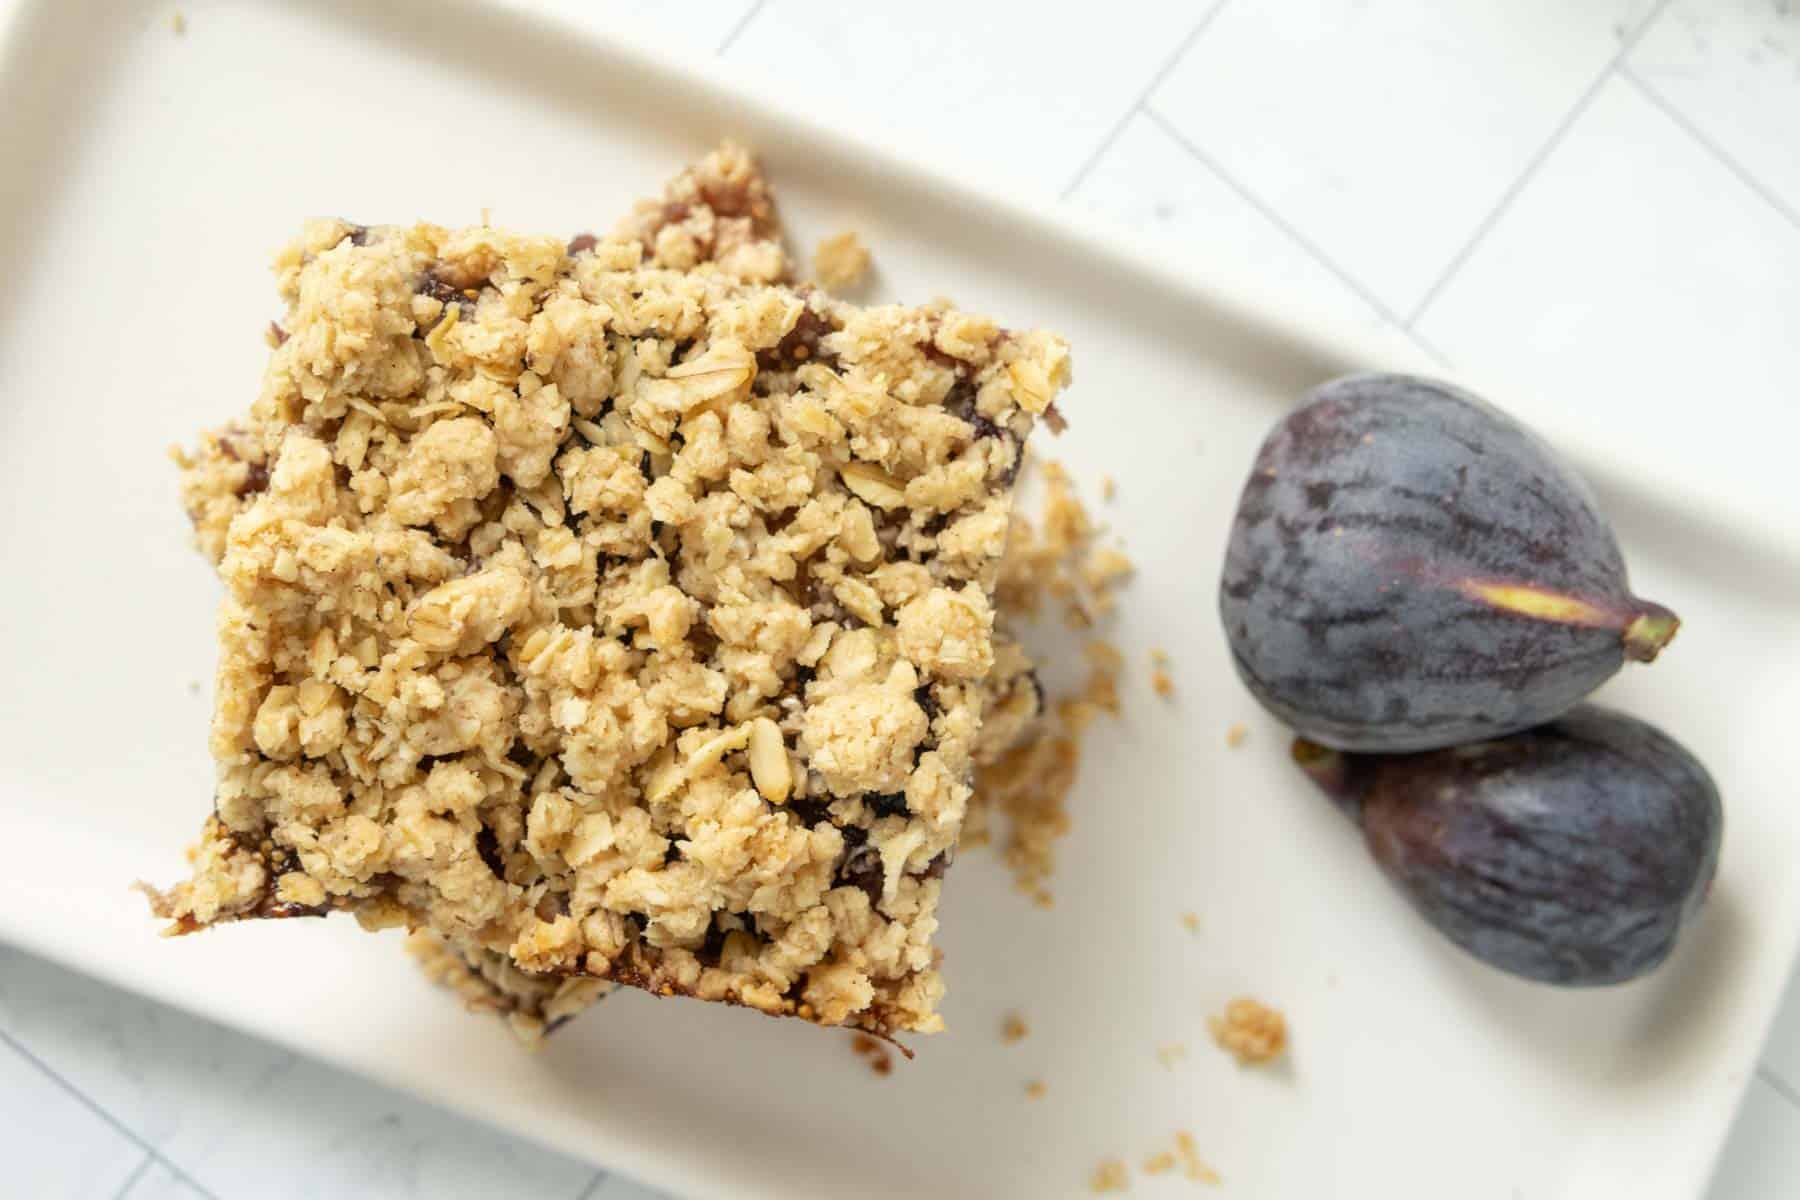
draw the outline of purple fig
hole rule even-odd
[[[1533,980],[1572,986],[1613,984],[1643,975],[1664,960],[1708,893],[1716,868],[1724,819],[1719,794],[1707,771],[1692,755],[1653,726],[1624,715],[1585,704],[1550,724],[1494,740],[1407,756],[1343,753],[1297,738],[1294,759],[1361,824],[1367,846],[1383,871],[1427,921],[1461,947],[1489,964]]]
[[[1432,749],[1528,728],[1565,712],[1632,659],[1648,662],[1672,639],[1679,622],[1669,610],[1632,595],[1620,547],[1587,488],[1538,437],[1478,398],[1443,384],[1409,377],[1369,375],[1328,383],[1277,425],[1263,444],[1237,509],[1220,586],[1221,616],[1237,670],[1259,702],[1310,740],[1344,749],[1393,752]]]

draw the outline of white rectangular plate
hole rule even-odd
[[[1329,338],[1304,321],[1305,297],[1261,297],[1253,279],[1182,280],[1132,248],[817,128],[793,114],[825,98],[755,96],[541,15],[452,3],[263,2],[211,7],[186,39],[171,36],[161,7],[39,0],[14,10],[0,85],[8,142],[0,221],[9,284],[0,297],[0,479],[7,683],[0,691],[0,934],[36,951],[693,1196],[1076,1195],[1102,1156],[1139,1159],[1188,1127],[1236,1196],[1690,1197],[1699,1193],[1770,1018],[1800,930],[1799,811],[1785,763],[1800,702],[1800,575],[1793,528],[1737,517],[1730,464],[1634,459],[1628,396],[1587,398],[1581,423],[1562,422],[1555,393],[1486,388],[1594,466],[1645,592],[1678,607],[1689,624],[1665,660],[1608,688],[1610,700],[1665,724],[1710,763],[1726,794],[1730,821],[1715,900],[1667,969],[1642,984],[1588,994],[1531,987],[1471,963],[1428,934],[1381,882],[1349,827],[1287,765],[1283,733],[1256,713],[1231,674],[1214,614],[1216,571],[1234,498],[1261,432],[1305,387],[1350,368],[1410,362],[1391,348]],[[935,295],[1068,334],[1078,355],[1070,435],[1045,446],[1088,484],[1115,475],[1120,495],[1104,512],[1141,566],[1113,633],[1132,663],[1123,718],[1091,739],[1051,911],[1030,908],[986,854],[970,853],[952,877],[944,919],[950,1029],[884,1080],[851,1057],[842,1035],[726,1009],[625,993],[527,1055],[496,1022],[471,1020],[416,975],[393,937],[363,937],[349,920],[249,925],[164,943],[127,883],[173,880],[208,804],[207,720],[215,583],[188,545],[163,447],[242,410],[258,385],[263,324],[276,312],[265,256],[311,213],[375,221],[470,221],[487,205],[504,225],[570,231],[600,227],[725,132],[761,149],[802,243],[850,223],[876,248],[884,294],[917,300]],[[1207,1043],[1203,1018],[1240,992],[1278,1004],[1295,1030],[1292,1057],[1278,1070],[1240,1071]],[[1146,686],[1151,647],[1172,653],[1178,698],[1161,702]],[[1730,416],[1793,445],[1793,414],[1773,406]],[[1567,430],[1598,428],[1607,403],[1622,431],[1605,453]],[[1029,1018],[1030,1038],[1002,1046],[997,1025],[1011,1008]],[[1238,720],[1252,726],[1248,746],[1228,751],[1222,734]],[[1154,1051],[1181,1042],[1190,1056],[1165,1070]]]

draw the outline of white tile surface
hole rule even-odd
[[[1567,404],[1566,421],[1581,424],[1580,397],[1588,389],[1627,389],[1644,397],[1644,421],[1632,431],[1650,463],[1665,465],[1675,476],[1733,477],[1764,512],[1800,520],[1800,501],[1792,487],[1791,448],[1750,436],[1759,415],[1793,404],[1792,380],[1800,377],[1800,229],[1744,184],[1629,82],[1617,77],[1603,87],[1594,102],[1417,326],[1424,336],[1466,365],[1521,379],[1553,381],[1539,398],[1519,397],[1518,406]],[[1696,420],[1707,408],[1729,418]]]
[[[584,1200],[665,1200],[666,1194],[619,1175],[607,1175]]]
[[[1162,242],[1197,271],[1229,258],[1310,294],[1332,317],[1401,337],[1383,311],[1404,318],[1433,295],[1415,330],[1464,365],[1551,380],[1560,388],[1627,387],[1741,414],[1762,403],[1789,403],[1800,360],[1800,164],[1800,4],[1792,0],[1674,0],[1645,28],[1652,0],[1221,0],[1131,0],[1099,10],[1061,10],[1019,0],[830,6],[818,0],[543,0],[705,54],[726,43],[734,65],[801,75],[800,86],[915,128],[1043,193],[1057,194],[1084,170],[1070,203]],[[82,1197],[175,1200],[246,1197],[511,1196],[651,1200],[659,1194],[459,1120],[429,1106],[0,948],[0,1030],[66,1080],[66,1087],[0,1043],[0,1196]],[[1714,1183],[1713,1200],[1800,1195],[1800,982],[1787,998]],[[1668,421],[1670,444],[1684,452],[1748,454],[1741,469],[1788,489],[1790,448],[1758,447],[1727,422]],[[1641,26],[1626,63],[1635,84],[1608,69]]]
[[[539,7],[558,10],[591,20],[597,15],[604,23],[635,34],[663,40],[672,46],[696,53],[710,54],[724,44],[756,7],[757,0],[683,0],[678,4],[660,0],[537,0]]]
[[[1800,1094],[1800,964],[1797,964],[1789,982],[1786,996],[1782,1005],[1782,1014],[1772,1027],[1764,1053],[1763,1064],[1774,1076],[1791,1085],[1796,1094]]]
[[[1409,313],[1610,61],[1649,9],[1643,0],[1290,0],[1280,4],[1231,3],[1151,98],[1149,104],[1398,313]]]
[[[1201,278],[1211,269],[1233,268],[1275,281],[1275,285],[1314,298],[1323,313],[1353,329],[1395,337],[1406,336],[1354,282],[1314,253],[1275,217],[1200,158],[1157,115],[1140,111],[1132,116],[1116,140],[1069,197],[1069,202],[1089,213],[1168,246]]]
[[[1648,30],[1628,58],[1629,68],[1742,167],[1754,179],[1777,195],[1790,213],[1800,213],[1800,6],[1789,0],[1675,0]]]
[[[150,1160],[136,1178],[132,1180],[129,1187],[117,1196],[117,1200],[205,1200],[205,1195],[192,1185],[178,1177],[165,1165]]]
[[[858,109],[876,112],[931,144],[952,146],[961,159],[992,163],[997,175],[1054,195],[1061,191],[1096,146],[1128,111],[1188,32],[1198,24],[1214,3],[1169,3],[1156,0],[1115,0],[1098,19],[1067,19],[1060,10],[1016,2],[975,4],[962,0],[915,0],[911,3],[826,5],[810,0],[770,0],[725,54],[728,61],[746,68],[783,74],[814,97],[840,96]]]
[[[0,948],[0,1031],[34,1049],[48,1067],[219,1197],[428,1197],[439,1200],[518,1194],[574,1200],[594,1177],[595,1169],[179,1012],[149,1003],[7,948]],[[113,1186],[142,1158],[133,1150]]]
[[[146,1158],[144,1149],[131,1141],[9,1045],[0,1043],[0,1147],[5,1153],[0,1193],[19,1196],[63,1197],[101,1200],[113,1196]]]
[[[1796,1181],[1800,1179],[1800,1110],[1790,1097],[1762,1078],[1752,1080],[1710,1190],[1710,1200],[1782,1200],[1795,1194]]]

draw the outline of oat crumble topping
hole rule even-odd
[[[969,805],[988,675],[1006,649],[993,636],[996,585],[1024,438],[1069,377],[1066,346],[1048,333],[1014,333],[948,306],[857,308],[784,283],[788,270],[767,185],[744,152],[727,146],[685,172],[605,239],[312,221],[275,262],[287,310],[250,417],[183,457],[183,500],[225,586],[212,740],[218,784],[191,878],[156,899],[178,933],[226,920],[351,910],[366,927],[422,927],[446,939],[443,954],[544,976],[605,980],[883,1032],[939,1029],[935,933],[939,883]]]

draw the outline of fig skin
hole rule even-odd
[[[1688,751],[1649,724],[1613,711],[1585,704],[1548,725],[1490,741],[1414,755],[1349,755],[1297,738],[1293,757],[1360,825],[1374,860],[1422,916],[1449,939],[1484,962],[1528,979],[1568,986],[1601,986],[1635,979],[1661,964],[1702,905],[1716,872],[1723,827],[1721,796],[1707,771]]]
[[[1314,742],[1347,750],[1393,752],[1428,750],[1526,729],[1567,711],[1617,671],[1627,657],[1649,662],[1673,636],[1679,622],[1669,610],[1633,596],[1620,547],[1587,486],[1536,436],[1482,400],[1445,384],[1406,376],[1364,374],[1326,384],[1277,425],[1263,444],[1235,515],[1221,581],[1219,609],[1236,668],[1253,695],[1278,718]]]

